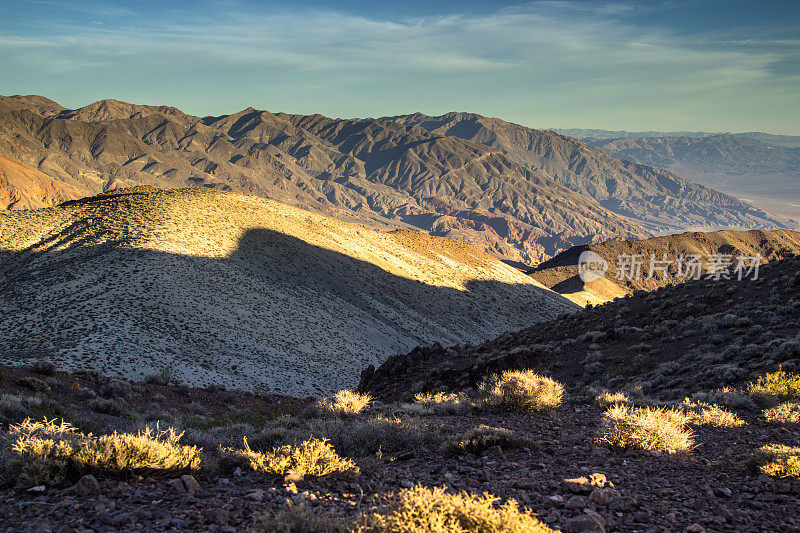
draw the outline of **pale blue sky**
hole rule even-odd
[[[640,130],[762,131],[800,135],[800,2],[715,0],[639,2],[542,1],[529,3],[460,1],[332,2],[163,1],[115,2],[44,0],[23,2],[4,0],[0,5],[0,94],[41,94],[71,108],[107,97],[139,103],[173,105],[196,115],[232,113],[249,106],[276,111],[344,117],[364,117],[420,112],[472,111],[539,128],[570,127]]]

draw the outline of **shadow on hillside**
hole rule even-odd
[[[75,349],[87,334],[102,330],[104,350],[124,352],[131,343],[130,329],[108,327],[125,319],[138,334],[157,333],[168,353],[198,358],[189,362],[214,364],[220,354],[235,355],[241,344],[258,345],[278,341],[285,354],[305,354],[308,345],[318,349],[308,332],[336,339],[376,339],[371,353],[355,354],[353,361],[342,361],[340,353],[322,353],[328,369],[343,368],[356,383],[359,377],[354,370],[382,362],[391,354],[380,340],[379,332],[396,331],[406,350],[418,344],[475,342],[492,338],[505,331],[522,328],[544,318],[549,318],[577,306],[556,294],[531,285],[505,283],[493,280],[467,280],[465,290],[436,286],[393,274],[371,263],[272,230],[255,228],[244,233],[236,250],[225,258],[212,258],[133,248],[118,241],[91,244],[103,230],[78,222],[20,252],[0,251],[0,310],[6,326],[0,328],[0,351],[16,360],[52,355]],[[170,300],[187,300],[196,314],[166,338],[163,334],[163,323],[175,321],[176,312]],[[327,390],[315,367],[309,365],[302,391]],[[309,330],[269,320],[277,311],[296,317],[299,322],[322,328]],[[340,316],[326,314],[322,326],[314,315],[317,304],[324,299],[329,313],[332,304],[342,307]],[[225,384],[243,382],[245,369],[229,365]],[[348,325],[348,319],[356,309],[369,320]],[[239,316],[246,327],[221,320],[220,315]],[[209,345],[209,334],[217,347],[204,356],[202,347]],[[288,301],[302,307],[301,311],[280,308]],[[244,339],[242,330],[255,337]],[[250,351],[248,357],[257,357],[259,353]],[[113,354],[100,354],[107,361]]]

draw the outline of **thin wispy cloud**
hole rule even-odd
[[[715,91],[745,99],[759,91],[773,99],[793,92],[786,84],[794,82],[800,39],[762,35],[725,35],[718,30],[685,32],[666,25],[641,24],[642,13],[669,7],[628,2],[597,3],[548,1],[505,7],[489,13],[410,14],[402,19],[354,14],[343,9],[262,7],[230,2],[192,11],[139,12],[122,7],[95,10],[96,5],[44,2],[74,16],[42,21],[40,32],[6,26],[0,30],[0,47],[13,53],[3,54],[0,67],[32,85],[52,73],[102,82],[108,96],[118,96],[120,87],[136,75],[131,90],[141,87],[147,77],[164,89],[149,88],[143,96],[178,105],[205,105],[208,113],[230,111],[247,100],[293,111],[361,115],[427,110],[474,109],[536,126],[561,124],[574,126],[582,115],[589,124],[603,116],[596,105],[617,116],[619,122],[634,120],[640,114],[656,116],[669,108],[672,116],[696,117],[697,107]],[[219,102],[216,72],[224,74],[224,93],[237,84],[239,93]],[[210,98],[186,95],[188,91],[204,91]],[[674,109],[680,95],[686,111]],[[4,78],[2,86],[15,85]],[[414,109],[405,107],[418,100]]]

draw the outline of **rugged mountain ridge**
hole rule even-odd
[[[66,369],[92,368],[129,377],[167,372],[195,385],[217,384],[249,390],[275,391],[297,395],[327,393],[354,385],[361,368],[423,343],[476,341],[509,328],[518,328],[576,307],[517,270],[467,244],[405,230],[379,232],[269,200],[201,188],[163,190],[142,186],[69,202],[55,208],[0,212],[0,360],[4,364],[23,364],[41,356]]]
[[[250,108],[231,115],[199,118],[173,108],[135,105],[109,99],[70,111],[42,98],[14,97],[0,99],[0,153],[8,154],[73,187],[86,188],[94,192],[143,184],[165,187],[197,185],[267,197],[337,217],[386,228],[399,227],[418,229],[476,244],[501,257],[531,263],[575,244],[602,240],[619,235],[636,238],[649,235],[643,227],[605,209],[592,200],[563,187],[539,172],[533,172],[516,164],[499,151],[460,138],[435,135],[422,128],[385,120],[332,119],[318,115],[308,116],[277,114]]]
[[[784,228],[784,223],[761,210],[727,195],[682,178],[666,170],[611,157],[602,150],[575,139],[550,131],[540,131],[501,120],[468,113],[450,113],[435,117],[417,113],[410,115],[391,117],[393,121],[420,126],[435,134],[455,136],[478,142],[503,152],[513,161],[532,171],[541,172],[570,189],[596,200],[609,210],[632,219],[653,231],[661,232],[697,228],[735,227],[752,228]]]

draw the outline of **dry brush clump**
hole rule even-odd
[[[349,390],[340,390],[331,398],[326,398],[322,399],[317,403],[316,407],[319,412],[325,415],[334,416],[354,416],[359,414],[364,411],[372,400],[372,396],[368,394],[360,393]]]
[[[465,454],[470,453],[478,455],[491,448],[498,447],[502,450],[527,447],[533,447],[533,441],[504,428],[490,427],[485,425],[481,425],[468,431],[449,442],[445,447],[446,451],[453,454]]]
[[[473,402],[468,395],[462,392],[451,393],[439,392],[433,393],[418,393],[414,396],[415,401],[413,405],[420,406],[423,413],[442,414],[462,414],[470,410],[473,406]]]
[[[487,406],[515,412],[537,412],[553,410],[561,404],[565,388],[558,382],[548,377],[542,376],[530,370],[523,371],[506,371],[500,374],[491,375],[480,385],[480,389],[484,396],[484,402]]]
[[[774,402],[777,400],[800,400],[800,374],[793,373],[780,370],[775,372],[766,374],[760,377],[755,381],[750,383],[748,391],[755,399],[765,403]]]
[[[800,403],[796,402],[784,402],[773,408],[765,409],[763,413],[764,418],[769,422],[775,424],[800,424]]]
[[[694,444],[693,433],[686,428],[687,418],[683,413],[677,410],[666,408],[632,407],[625,405],[618,405],[610,408],[605,412],[598,441],[615,447],[624,448],[636,448],[667,453],[685,452],[691,450]]]
[[[685,400],[680,406],[686,414],[688,422],[696,425],[711,426],[721,428],[726,428],[739,427],[746,424],[740,417],[718,405],[701,402],[693,402],[689,400]]]
[[[200,466],[201,459],[197,447],[179,444],[182,434],[170,428],[165,431],[149,428],[134,434],[119,433],[97,436],[78,432],[76,428],[63,421],[47,420],[35,422],[28,419],[10,427],[9,436],[19,475],[19,482],[24,485],[56,485],[64,482],[70,472],[81,474],[90,473],[116,477],[126,477],[132,475],[147,475],[153,477],[168,477],[196,469]]]
[[[613,393],[605,391],[595,395],[595,401],[600,407],[605,408],[621,404],[632,404],[631,399],[623,392],[617,392]]]
[[[319,439],[311,438],[297,445],[286,445],[275,448],[267,452],[260,452],[251,449],[246,439],[242,449],[224,448],[220,450],[222,461],[230,465],[247,466],[254,471],[270,475],[284,475],[290,472],[304,476],[321,477],[334,474],[349,476],[357,474],[358,468],[352,460],[340,457],[326,439]]]
[[[318,508],[313,508],[303,504],[287,506],[273,517],[266,515],[258,517],[250,531],[254,533],[344,533],[351,530],[350,524],[346,524],[339,516]]]
[[[782,445],[766,445],[757,450],[753,455],[748,462],[751,469],[759,473],[781,478],[787,478],[791,477],[796,478],[800,475],[800,447],[793,447]]]
[[[477,496],[464,492],[457,494],[449,494],[441,487],[429,488],[418,486],[401,492],[390,500],[383,508],[362,518],[360,523],[352,530],[361,533],[532,533],[553,531],[531,514],[520,509],[516,501],[511,500],[500,506],[496,505],[499,499],[487,493],[481,496]]]
[[[310,420],[305,426],[294,430],[297,435],[311,435],[328,439],[337,451],[347,456],[360,457],[381,453],[400,453],[422,448],[438,449],[446,437],[447,431],[439,424],[431,423],[420,417],[406,417],[402,419],[397,417],[374,416],[364,419],[347,419],[339,418]]]

